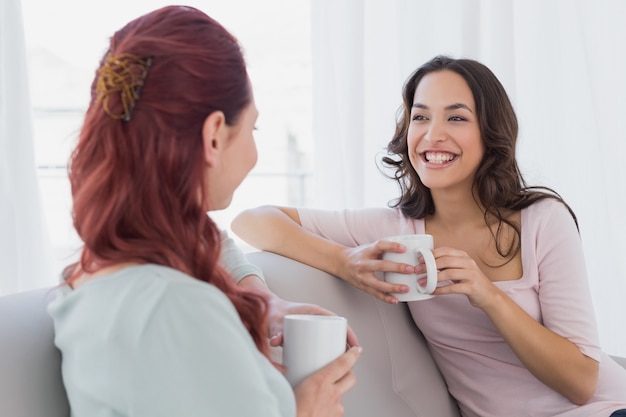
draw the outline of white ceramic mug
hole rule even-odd
[[[411,234],[407,235],[401,235],[384,238],[386,240],[401,243],[408,249],[403,253],[389,252],[383,253],[383,259],[399,263],[405,263],[411,265],[417,265],[420,261],[420,256],[423,258],[427,272],[424,274],[412,274],[389,272],[384,272],[384,281],[395,284],[403,284],[409,286],[409,292],[405,293],[394,293],[393,295],[400,301],[413,301],[429,299],[433,297],[432,293],[435,289],[437,285],[437,270],[435,261],[432,253],[433,245],[433,239],[431,235],[423,234]],[[419,280],[425,277],[427,278],[427,283],[424,287],[419,284]]]
[[[294,389],[304,379],[316,371],[327,365],[346,351],[347,335],[347,322],[346,318],[339,316],[311,315],[302,314],[285,315],[283,333],[283,359],[282,363],[286,368],[286,378]]]

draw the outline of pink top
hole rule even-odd
[[[450,392],[459,403],[463,416],[499,417],[520,415],[554,417],[608,417],[614,410],[626,408],[626,370],[600,350],[593,308],[588,284],[581,240],[572,218],[564,206],[555,200],[545,199],[521,211],[521,248],[523,275],[520,279],[494,283],[535,319],[551,330],[567,338],[577,345],[584,354],[600,362],[599,384],[595,396],[585,406],[576,406],[535,378],[521,363],[482,310],[471,306],[464,295],[437,296],[427,300],[408,303],[414,320],[428,341],[432,354],[446,381]],[[328,239],[349,246],[367,244],[388,236],[425,232],[424,220],[407,219],[398,209],[377,208],[353,210],[329,211],[299,208],[299,216],[304,228]]]

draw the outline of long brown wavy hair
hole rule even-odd
[[[169,6],[157,10],[133,20],[112,36],[109,49],[102,60],[92,85],[92,95],[79,138],[68,165],[73,201],[73,224],[84,244],[79,262],[65,268],[66,283],[70,283],[84,272],[93,272],[107,266],[124,262],[151,263],[170,267],[218,287],[231,300],[260,351],[269,354],[266,339],[267,301],[261,294],[240,289],[219,265],[221,247],[220,230],[207,214],[208,200],[206,178],[207,165],[203,155],[202,125],[207,116],[217,110],[223,111],[228,126],[236,124],[242,111],[251,101],[251,88],[242,52],[237,40],[217,22],[202,12],[191,7]],[[131,90],[131,106],[123,101],[129,97],[122,92],[108,91],[103,102],[101,94],[103,68],[120,62],[129,55],[144,66],[140,89]]]
[[[511,211],[518,211],[546,198],[552,198],[564,203],[577,224],[576,216],[572,210],[555,191],[547,187],[537,186],[529,187],[522,176],[515,157],[518,132],[518,121],[513,107],[503,86],[491,70],[481,63],[470,59],[455,59],[445,56],[436,56],[413,72],[404,84],[402,95],[403,103],[398,112],[395,134],[387,147],[387,156],[382,157],[382,166],[393,170],[391,177],[398,183],[401,193],[399,198],[391,202],[389,206],[400,208],[404,215],[411,218],[421,219],[435,212],[435,205],[429,188],[424,185],[410,162],[407,141],[411,110],[416,89],[423,77],[429,73],[446,70],[453,71],[463,77],[472,92],[475,103],[479,126],[485,150],[484,155],[476,174],[473,185],[475,198],[484,210],[485,223],[489,224],[490,217],[496,219],[497,225],[493,234],[498,252],[504,259],[510,259],[520,250],[520,225],[508,218],[507,213]],[[514,230],[516,237],[509,245],[503,246],[501,238],[506,223]]]

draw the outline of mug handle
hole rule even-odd
[[[427,283],[425,287],[420,285],[418,281],[417,289],[421,293],[426,294],[430,294],[436,289],[437,283],[437,269],[434,257],[431,250],[426,248],[419,248],[415,250],[416,255],[416,259],[420,259],[419,258],[420,253],[424,259],[426,267],[427,275]]]

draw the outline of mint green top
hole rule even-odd
[[[49,306],[49,312],[54,319],[55,343],[63,354],[62,373],[74,417],[217,416],[292,417],[296,415],[295,399],[288,382],[257,349],[231,302],[219,289],[168,267],[150,264],[130,267],[86,283],[74,291],[67,286],[60,288],[57,297]]]

